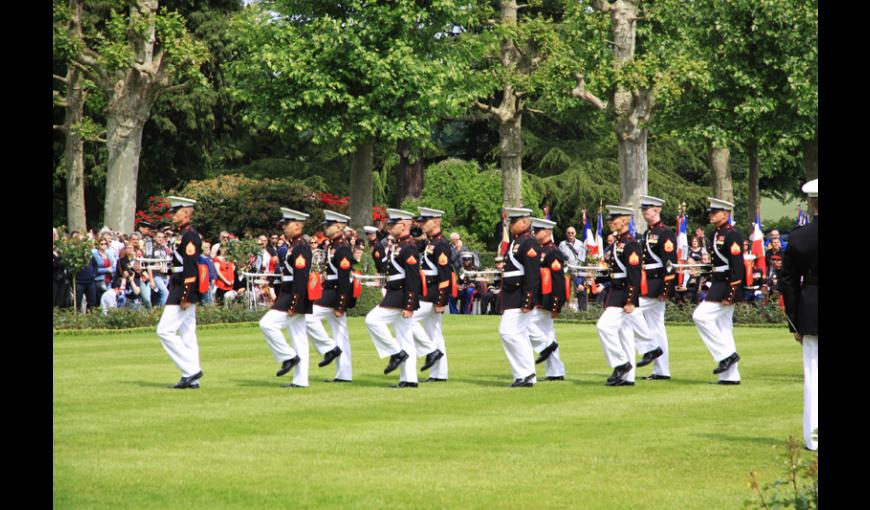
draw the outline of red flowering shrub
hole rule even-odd
[[[137,225],[142,221],[146,221],[151,223],[156,227],[161,225],[170,223],[170,215],[169,210],[170,206],[169,201],[161,197],[149,196],[146,202],[145,210],[138,210],[135,215],[135,222]]]

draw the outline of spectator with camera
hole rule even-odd
[[[159,264],[157,268],[152,270],[151,274],[156,288],[157,306],[164,306],[168,297],[169,267],[169,263],[171,256],[171,251],[166,240],[166,233],[161,231],[155,234],[154,241],[152,258],[165,260]]]

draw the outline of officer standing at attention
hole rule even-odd
[[[290,246],[290,250],[282,266],[280,294],[271,308],[258,323],[275,360],[282,364],[276,376],[283,376],[295,367],[293,382],[286,387],[297,388],[309,387],[308,376],[309,354],[305,315],[312,313],[312,302],[308,297],[308,284],[311,267],[312,251],[303,236],[303,226],[309,215],[289,208],[282,208],[282,228]],[[285,326],[290,336],[292,347],[288,345],[282,332]],[[335,345],[331,340],[324,352],[334,349]]]
[[[791,232],[788,245],[784,252],[779,288],[782,294],[790,331],[794,333],[795,340],[802,344],[803,350],[804,380],[804,407],[803,432],[806,449],[815,451],[818,447],[818,439],[813,433],[818,427],[818,292],[819,278],[818,255],[818,178],[805,184],[802,189],[808,196],[808,205],[814,214],[812,222]]]
[[[190,224],[196,200],[173,196],[169,196],[171,218],[180,235],[172,247],[172,258],[168,297],[157,330],[163,346],[169,356],[181,372],[181,378],[173,388],[180,389],[188,388],[196,389],[200,387],[198,379],[202,377],[196,333],[196,304],[200,299],[198,288],[198,259],[201,252],[201,238]]]
[[[406,211],[395,209],[387,209],[389,233],[396,239],[396,244],[389,247],[386,256],[386,293],[381,303],[367,314],[365,322],[372,340],[381,358],[390,356],[389,363],[383,374],[388,374],[401,366],[398,388],[417,387],[416,358],[412,329],[414,311],[419,308],[419,298],[423,290],[419,263],[420,255],[410,231],[413,215]],[[397,335],[394,339],[387,326],[392,325]]]
[[[638,309],[641,280],[642,248],[629,232],[629,221],[634,209],[630,206],[617,206],[607,205],[609,216],[608,221],[609,227],[616,236],[612,249],[606,259],[609,263],[610,288],[605,301],[605,310],[597,322],[597,330],[605,356],[610,366],[614,369],[606,384],[610,386],[633,386],[635,382],[635,335],[641,337],[642,341],[649,341],[649,333],[642,313]]]
[[[504,208],[510,223],[510,230],[513,238],[506,252],[507,258],[502,276],[501,298],[502,316],[499,327],[499,334],[514,377],[511,387],[532,387],[536,382],[536,376],[533,349],[529,337],[529,327],[535,307],[541,278],[540,271],[540,247],[534,237],[530,235],[531,221],[531,209],[521,208]]]
[[[743,292],[745,273],[743,254],[743,237],[728,221],[735,205],[725,201],[710,197],[709,219],[716,227],[709,241],[711,246],[713,269],[711,286],[704,301],[700,303],[693,313],[693,319],[703,341],[713,357],[720,364],[712,371],[719,376],[718,384],[729,385],[740,385],[738,365],[740,357],[737,353],[733,332],[733,323],[734,303],[740,300]]]
[[[641,293],[639,301],[640,309],[647,324],[651,338],[648,343],[639,337],[636,342],[637,351],[644,356],[637,364],[637,368],[655,362],[653,373],[643,379],[650,380],[670,379],[667,335],[664,324],[666,303],[669,298],[674,296],[676,279],[676,273],[667,274],[666,267],[668,262],[677,263],[676,234],[662,223],[660,215],[664,200],[654,197],[642,195],[639,200],[642,214],[648,225],[648,229],[643,235],[641,240],[644,261],[642,271]]]
[[[445,341],[442,332],[442,320],[451,290],[453,271],[450,261],[450,244],[441,232],[441,223],[444,211],[419,206],[419,216],[417,220],[428,241],[422,254],[421,266],[426,282],[427,294],[420,299],[420,307],[414,314],[414,324],[413,329],[415,341],[419,338],[426,338],[433,342],[434,350],[426,354],[425,364],[421,368],[421,372],[431,368],[430,377],[424,382],[445,382],[448,377],[448,370]]]
[[[533,348],[540,356],[535,360],[535,364],[546,363],[547,381],[564,380],[564,365],[560,358],[559,346],[556,340],[553,321],[559,314],[567,300],[566,291],[566,281],[564,271],[565,257],[553,242],[552,230],[557,224],[547,219],[533,218],[532,226],[536,240],[541,249],[541,283],[537,296],[537,306],[531,313],[532,317],[529,327],[529,336]]]
[[[324,382],[352,382],[351,351],[347,323],[346,311],[354,307],[356,303],[353,297],[353,276],[351,271],[354,259],[351,246],[344,236],[344,229],[348,224],[350,217],[330,210],[324,210],[324,233],[330,242],[327,258],[327,270],[322,297],[314,303],[312,313],[305,316],[308,336],[313,339],[317,346],[335,344],[334,349],[324,352],[324,358],[317,366],[324,367],[336,359],[336,377]],[[322,320],[328,321],[334,339],[329,338],[323,325]]]

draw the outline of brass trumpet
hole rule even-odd
[[[135,258],[134,260],[139,262],[142,264],[142,268],[148,270],[156,270],[167,271],[169,263],[171,259],[167,258]]]
[[[672,273],[675,269],[680,270],[684,269],[693,270],[691,269],[704,270],[702,273],[708,273],[712,271],[712,264],[675,264],[670,261],[668,261],[666,265],[666,273]]]
[[[604,275],[609,274],[611,270],[609,267],[595,266],[585,266],[566,264],[567,272],[574,274],[589,273],[594,273]]]
[[[482,279],[474,278],[472,277],[488,276],[493,276],[491,277],[499,276],[504,272],[500,270],[467,270],[463,269],[460,273],[460,279],[464,279],[470,277],[469,279],[473,279],[479,281],[486,281],[486,279]]]
[[[360,280],[363,286],[376,287],[381,287],[385,284],[386,280],[386,276],[381,274],[371,275],[360,275],[354,274],[353,277]]]

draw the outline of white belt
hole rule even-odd
[[[402,280],[406,277],[405,276],[404,274],[394,274],[396,275],[391,275],[387,276],[387,281],[395,281]]]
[[[172,273],[179,273],[183,272],[184,269],[183,266],[177,266],[171,268]]]
[[[518,271],[514,271],[504,272],[502,276],[503,278],[507,278],[519,276],[523,276],[525,271],[521,271],[517,270]]]
[[[729,271],[729,266],[717,266],[715,267],[714,267],[713,271],[717,273]]]
[[[282,275],[281,277],[281,281],[284,282],[291,282],[294,280],[293,276],[286,275]]]
[[[438,273],[437,270],[422,270],[423,274],[427,276],[437,276]]]
[[[327,275],[326,278],[327,281],[333,281],[338,279],[338,276],[336,275]]]
[[[644,269],[647,270],[658,269],[664,267],[662,263],[656,262],[656,263],[644,265]]]
[[[612,273],[611,275],[611,279],[623,279],[627,277],[627,274],[625,273]]]

